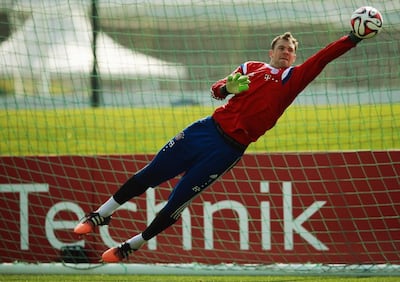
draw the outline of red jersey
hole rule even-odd
[[[299,65],[281,69],[274,68],[267,63],[254,61],[248,61],[239,66],[233,73],[239,72],[249,77],[250,82],[248,90],[235,95],[224,105],[217,108],[214,112],[212,116],[225,133],[243,145],[247,145],[254,142],[268,130],[272,128],[286,109],[308,84],[314,80],[327,64],[356,46],[356,43],[351,40],[349,36],[344,36],[336,41],[331,43]],[[211,95],[216,99],[225,99],[226,95],[219,90],[225,85],[227,77],[214,83],[211,87]]]

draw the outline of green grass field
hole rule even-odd
[[[143,275],[64,275],[0,275],[0,282],[19,281],[41,281],[39,282],[62,281],[120,281],[155,282],[215,282],[237,282],[241,281],[246,282],[261,282],[265,281],[276,282],[285,282],[306,281],[319,282],[323,281],[332,282],[395,282],[399,281],[399,277],[340,277],[318,276],[233,276],[187,276]]]
[[[197,119],[210,114],[213,109],[201,107],[179,107],[175,108],[153,108],[149,109],[123,108],[114,109],[106,108],[37,110],[33,109],[23,110],[6,110],[0,111],[1,118],[0,123],[0,154],[17,156],[32,155],[55,155],[76,154],[80,155],[154,153],[172,137],[190,123]],[[322,151],[343,150],[386,150],[400,147],[400,120],[396,114],[400,112],[400,104],[379,105],[329,106],[292,106],[278,122],[277,126],[249,147],[248,152]]]

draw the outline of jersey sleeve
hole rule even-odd
[[[327,64],[346,53],[346,52],[355,47],[358,44],[352,40],[348,34],[335,41],[327,45],[327,46],[316,53],[309,58],[303,63],[295,67],[294,66],[292,81],[294,82],[293,85],[298,88],[293,92],[298,92],[303,89],[320,74]]]

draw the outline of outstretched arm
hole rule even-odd
[[[291,81],[297,82],[292,84],[292,86],[297,89],[293,89],[292,93],[298,93],[301,91],[320,74],[327,64],[341,56],[356,46],[361,40],[361,39],[357,37],[351,32],[350,34],[346,35],[335,41],[329,44],[324,48],[319,51],[310,57],[303,63],[293,68],[293,71]]]

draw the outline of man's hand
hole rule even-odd
[[[243,75],[239,73],[237,73],[233,75],[229,75],[227,78],[226,85],[226,89],[229,93],[233,94],[237,94],[244,91],[248,90],[250,81],[247,75]]]

